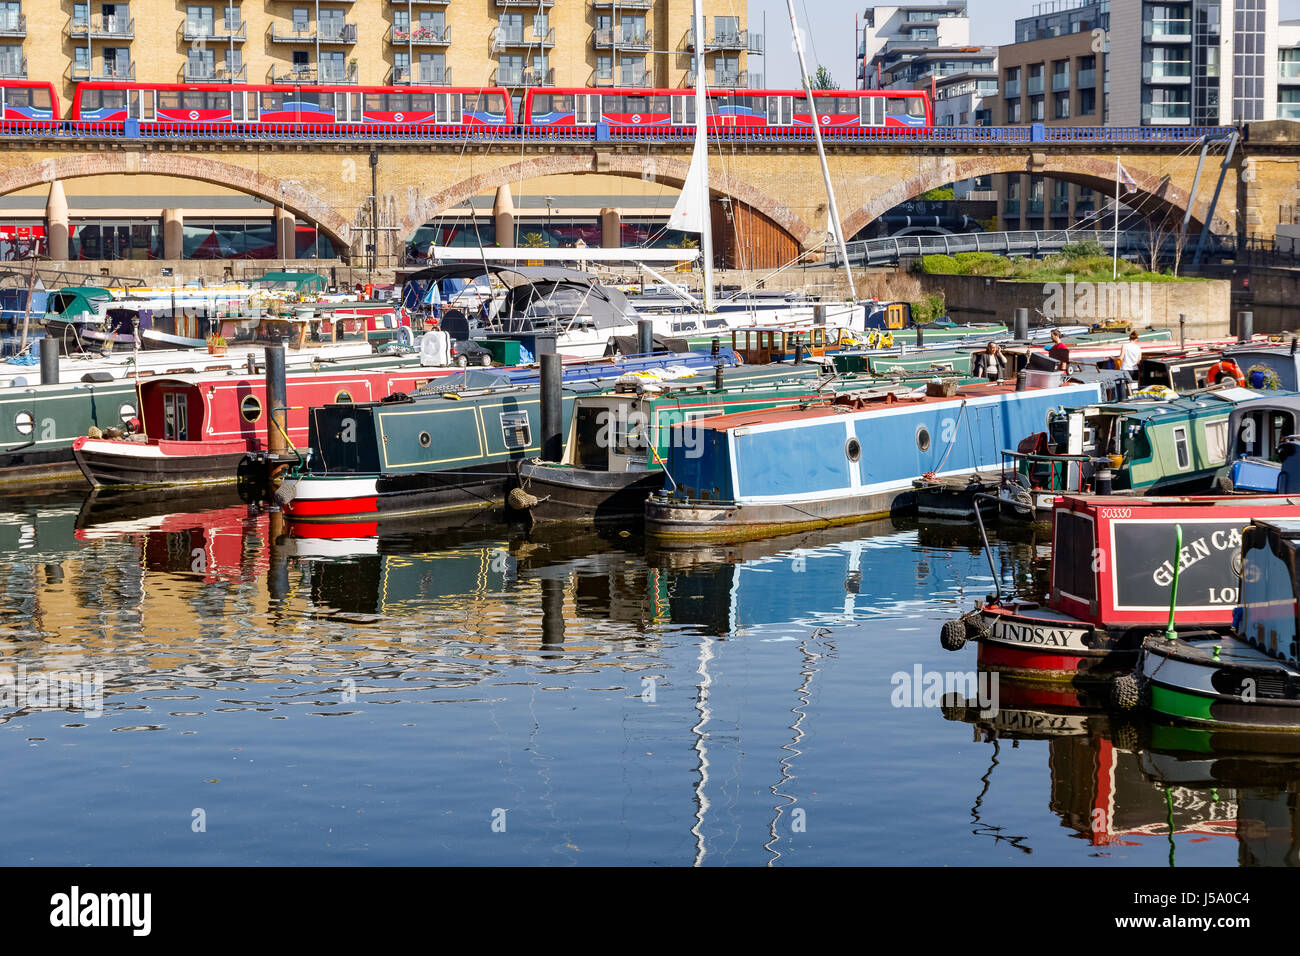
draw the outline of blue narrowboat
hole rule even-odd
[[[997,471],[1003,449],[1023,435],[1042,429],[1052,408],[1099,399],[1097,383],[1018,391],[1011,382],[968,385],[949,397],[892,391],[842,395],[830,406],[746,412],[695,421],[686,426],[700,430],[694,441],[671,443],[665,490],[646,501],[646,531],[650,536],[667,539],[745,538],[845,523],[886,515],[914,504],[914,480]]]

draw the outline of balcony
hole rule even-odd
[[[0,57],[0,79],[27,79],[27,60],[23,57]]]
[[[180,81],[188,83],[198,82],[213,83],[247,83],[247,68],[243,64],[233,71],[224,66],[195,65],[187,63],[181,71]]]
[[[621,10],[637,9],[648,10],[653,8],[653,0],[592,0],[591,6],[598,9],[607,8],[612,8],[616,6]],[[531,3],[532,6],[536,6],[536,3]]]
[[[25,37],[27,32],[26,27],[26,16],[21,14],[0,17],[0,37]]]
[[[517,88],[528,87],[547,87],[555,85],[555,72],[553,68],[542,71],[504,67],[499,67],[494,73],[491,85]]]
[[[1191,85],[1191,65],[1190,61],[1163,61],[1159,62],[1143,62],[1143,78],[1145,82],[1185,85]]]
[[[1189,101],[1179,103],[1166,103],[1144,104],[1142,110],[1143,122],[1164,123],[1175,125],[1189,124],[1191,112]]]
[[[1018,80],[1005,81],[1003,88],[1003,96],[1009,98],[1018,98],[1021,94],[1021,82]]]
[[[1279,102],[1277,119],[1294,120],[1300,120],[1300,102]]]
[[[1004,202],[1003,207],[1003,215],[1019,218],[1020,213],[1020,200],[1010,199]]]
[[[539,34],[530,28],[507,28],[498,26],[493,35],[493,51],[504,49],[521,47],[535,49],[543,49],[553,47],[555,43],[555,29],[551,28],[546,34]]]
[[[1042,216],[1044,211],[1044,200],[1040,199],[1029,199],[1026,203],[1026,215],[1031,216]]]
[[[554,6],[554,0],[536,0],[494,0],[498,6],[511,7],[523,7],[536,9],[540,6],[548,8]],[[620,6],[625,5],[620,2]]]
[[[1149,42],[1162,43],[1190,43],[1192,36],[1192,27],[1190,19],[1154,19],[1143,22],[1143,38]]]
[[[629,52],[650,52],[653,48],[651,31],[642,32],[626,31],[614,28],[596,29],[593,34],[593,45],[599,49],[616,49]]]
[[[1279,59],[1277,73],[1279,83],[1288,85],[1295,84],[1300,84],[1300,61],[1292,60],[1283,60]]]
[[[394,6],[405,7],[409,5],[433,5],[444,6],[448,4],[451,0],[389,0]]]
[[[1052,91],[1057,92],[1068,91],[1070,88],[1070,77],[1068,73],[1062,74],[1054,73],[1052,77]]]
[[[1068,197],[1054,197],[1051,202],[1051,214],[1056,216],[1067,215],[1069,211],[1069,202]]]
[[[720,73],[715,69],[712,81],[705,84],[710,87],[744,89],[757,89],[762,87],[761,76],[755,73],[738,72],[734,73],[726,72]],[[685,75],[683,87],[694,87],[696,80],[696,75],[694,71],[688,71]]]
[[[764,48],[763,35],[749,30],[740,30],[716,33],[710,38],[706,38],[705,52],[720,51],[745,52],[762,54]],[[693,28],[685,34],[679,48],[684,51],[695,51],[695,37]]]
[[[108,39],[113,40],[132,39],[134,35],[134,20],[126,16],[108,16],[98,15],[87,18],[70,20],[69,32],[71,36],[84,37],[88,35],[91,39]]]
[[[272,43],[311,44],[319,42],[323,44],[356,44],[357,28],[355,24],[338,24],[322,22],[314,26],[309,26],[299,30],[291,27],[286,29],[277,24],[273,24],[269,33],[269,38]]]
[[[612,86],[634,88],[650,88],[654,86],[652,74],[644,72],[637,74],[629,74],[621,75],[617,82],[612,72],[607,74],[592,73],[592,85],[597,87],[606,86]]]
[[[1041,76],[1030,76],[1027,81],[1027,91],[1029,95],[1035,95],[1044,93],[1044,78]]]
[[[451,41],[451,26],[436,28],[417,26],[412,29],[403,30],[393,26],[390,32],[390,42],[394,45],[405,45],[439,47],[449,45]]]
[[[101,66],[97,68],[78,65],[74,64],[71,68],[70,75],[73,80],[106,81],[135,81],[135,63],[131,62],[125,66]]]
[[[315,66],[310,65],[302,67],[291,67],[279,73],[272,67],[270,82],[274,84],[302,85],[321,84],[335,84],[354,85],[358,82],[356,69],[330,68],[320,70]]]
[[[1082,89],[1095,88],[1097,72],[1095,69],[1078,70],[1077,77],[1077,87]]]
[[[245,41],[247,28],[246,23],[242,22],[235,24],[225,21],[214,23],[192,22],[187,20],[181,27],[183,40],[188,43],[192,42],[210,40],[224,43]]]
[[[452,85],[452,72],[451,68],[435,69],[428,67],[422,69],[403,66],[395,66],[390,71],[388,78],[388,85],[414,85],[447,86]]]

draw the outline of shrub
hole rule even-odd
[[[921,271],[930,274],[954,275],[961,274],[961,269],[956,259],[950,256],[942,254],[934,254],[921,257]]]
[[[1068,259],[1104,257],[1108,255],[1101,243],[1095,240],[1084,240],[1079,242],[1067,244],[1062,247],[1060,255]]]
[[[933,293],[924,295],[910,303],[913,321],[918,325],[924,325],[932,322],[946,313],[946,302],[943,293]]]

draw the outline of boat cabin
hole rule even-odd
[[[806,329],[764,328],[751,328],[732,330],[732,350],[748,364],[766,364],[795,361],[797,347],[801,346],[804,359],[823,358],[828,350],[839,347],[831,341],[831,330],[821,326]]]
[[[1238,595],[1234,561],[1242,550],[1242,530],[1252,519],[1295,517],[1300,499],[1243,495],[1212,498],[1156,497],[1117,500],[1108,496],[1062,496],[1054,508],[1053,541],[1048,608],[1099,626],[1160,626],[1168,621],[1176,559],[1179,573],[1176,613],[1178,625],[1230,625]],[[1294,613],[1290,583],[1285,584],[1289,612]],[[1182,550],[1176,550],[1177,529],[1182,527]]]
[[[1179,392],[1200,389],[1217,383],[1208,381],[1207,375],[1213,367],[1221,363],[1223,356],[1220,351],[1208,352],[1186,352],[1177,354],[1143,357],[1139,364],[1137,385],[1139,389],[1155,386],[1162,386]]]
[[[869,304],[866,309],[864,329],[870,330],[874,329],[894,331],[908,328],[912,324],[911,307],[907,302],[892,302]]]
[[[1229,421],[1229,464],[1227,473],[1236,491],[1271,492],[1278,490],[1278,481],[1284,455],[1288,458],[1295,446],[1285,440],[1300,435],[1300,396],[1288,393],[1265,396],[1239,404],[1231,414]]]
[[[1297,340],[1293,339],[1289,346],[1243,346],[1226,349],[1223,355],[1234,360],[1244,374],[1246,387],[1259,390],[1300,391],[1300,358],[1297,354]]]

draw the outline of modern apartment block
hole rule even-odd
[[[50,79],[65,98],[78,80],[308,84],[510,86],[684,86],[691,78],[694,44],[691,0],[304,0],[236,0],[199,2],[10,0],[0,4],[0,75]],[[762,50],[762,37],[747,30],[744,4],[707,0],[705,49],[709,83],[721,86],[749,86],[748,55]]]
[[[856,84],[859,89],[881,88],[886,85],[884,74],[898,68],[903,61],[926,53],[970,46],[970,23],[965,0],[947,2],[878,6],[866,8],[858,27]]]
[[[1280,97],[1278,0],[1189,0],[1185,2],[1142,2],[1113,3],[1110,13],[1110,79],[1113,90],[1126,90],[1126,96],[1111,99],[1110,122],[1117,125],[1226,125],[1277,118]]]

